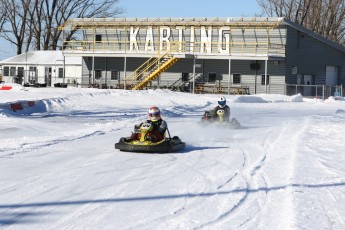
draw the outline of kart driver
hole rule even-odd
[[[148,115],[149,119],[145,122],[151,124],[153,127],[151,131],[150,130],[147,136],[147,140],[149,140],[153,142],[158,142],[164,139],[166,130],[167,130],[167,125],[166,121],[161,118],[160,114],[160,110],[158,107],[154,106],[148,110]],[[140,139],[140,133],[134,133],[130,136],[132,140],[136,140]],[[141,124],[138,126],[135,127],[138,128],[142,125]]]
[[[212,110],[211,110],[209,114],[212,118],[212,119],[217,120],[219,119],[217,114],[218,110],[223,110],[224,112],[224,118],[223,118],[225,122],[229,122],[230,118],[230,108],[226,103],[226,98],[223,96],[221,96],[218,100],[218,105]]]

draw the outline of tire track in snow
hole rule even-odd
[[[52,137],[52,139],[48,139],[43,141],[37,141],[35,137],[32,142],[26,142],[20,143],[18,147],[14,148],[4,148],[0,156],[0,158],[7,158],[12,157],[17,155],[21,155],[29,152],[38,151],[44,148],[51,147],[51,146],[63,144],[68,142],[72,142],[84,139],[91,138],[95,136],[104,135],[108,133],[116,132],[121,130],[128,129],[128,127],[133,125],[133,121],[129,121],[124,124],[115,128],[110,129],[110,130],[106,128],[110,123],[103,124],[100,126],[90,127],[94,130],[87,131],[89,130],[81,130],[76,136],[75,131],[68,131],[74,134],[67,135],[63,135],[60,137]],[[128,136],[131,133],[129,132]]]
[[[217,218],[198,227],[203,228],[211,226],[216,226],[229,220],[229,216],[233,216],[230,220],[244,212],[248,213],[248,210],[251,214],[251,219],[238,224],[237,227],[253,227],[262,225],[262,221],[267,221],[265,216],[268,212],[266,208],[267,204],[273,201],[270,196],[271,182],[270,180],[271,174],[267,174],[267,169],[272,167],[271,161],[275,165],[281,165],[273,160],[284,161],[288,160],[287,173],[284,171],[284,179],[288,179],[293,178],[295,157],[291,157],[292,150],[295,156],[297,153],[300,136],[304,133],[308,122],[304,121],[302,124],[298,122],[293,123],[289,122],[277,129],[276,127],[271,129],[272,131],[268,133],[264,136],[264,144],[259,152],[259,148],[255,149],[257,155],[262,156],[257,160],[254,158],[249,158],[250,153],[244,153],[245,158],[247,158],[246,163],[236,176],[240,176],[246,181],[246,193],[239,201],[236,206],[232,207]],[[280,145],[286,143],[286,139],[291,139],[291,143],[296,143],[296,146],[291,146],[285,151],[280,150]],[[280,171],[275,169],[272,174]],[[286,198],[291,202],[292,202],[291,198]],[[251,165],[250,161],[255,161]],[[274,200],[273,202],[279,202],[280,201]],[[229,181],[234,180],[231,177]],[[281,152],[283,156],[279,156]],[[291,223],[292,219],[288,222]]]
[[[239,180],[242,180],[245,185],[245,186],[241,188],[243,194],[239,197],[235,203],[232,203],[232,205],[229,210],[224,211],[217,217],[212,220],[200,225],[195,229],[200,229],[207,228],[210,226],[217,224],[225,220],[232,214],[242,206],[243,206],[247,199],[249,195],[249,191],[250,187],[249,181],[244,175],[243,177],[243,172],[247,170],[248,164],[248,160],[249,158],[248,153],[241,149],[242,154],[243,158],[243,162],[241,168],[223,184],[219,186],[218,186],[217,190],[222,188],[227,184],[228,184],[235,179],[233,178],[239,177]],[[231,193],[229,195],[233,196]]]
[[[242,150],[243,162],[241,168],[242,169],[240,169],[230,176],[229,179],[222,184],[217,187],[217,191],[218,190],[222,188],[226,185],[230,183],[238,174],[239,176],[240,171],[244,168],[246,164],[247,158],[248,157],[242,149],[241,152]]]
[[[291,184],[294,177],[295,171],[296,157],[301,144],[301,138],[304,134],[309,122],[308,118],[301,121],[290,121],[285,123],[269,135],[264,142],[264,149],[267,155],[263,156],[263,161],[254,169],[252,174],[254,179],[260,176],[263,178],[264,185],[256,188],[265,191],[266,196],[265,201],[267,203],[253,220],[254,226],[274,226],[275,224],[284,223],[284,225],[292,227],[294,220],[293,189],[287,186]],[[265,207],[276,207],[276,211],[269,210]],[[284,189],[274,190],[278,187],[282,187]],[[274,217],[269,217],[271,213]],[[263,200],[263,199],[258,197],[257,199]],[[290,142],[289,146],[285,145]]]

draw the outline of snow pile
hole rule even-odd
[[[324,101],[326,102],[330,102],[341,101],[345,101],[345,98],[343,97],[335,97],[331,96]]]
[[[267,101],[260,97],[256,96],[250,96],[244,95],[246,96],[239,96],[233,100],[233,102],[238,103],[267,103]]]
[[[296,94],[298,95],[294,95],[290,97],[290,101],[293,102],[303,102],[303,96],[300,94]]]

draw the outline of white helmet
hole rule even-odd
[[[157,120],[161,119],[160,113],[160,109],[158,107],[154,106],[152,107],[148,110],[148,115],[150,120],[154,122],[159,121]]]
[[[221,96],[218,100],[218,104],[220,108],[224,108],[226,104],[226,98],[223,96]]]

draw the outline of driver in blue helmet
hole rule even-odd
[[[218,105],[212,110],[211,110],[209,114],[214,120],[218,120],[219,119],[217,113],[219,110],[223,110],[224,112],[224,118],[223,116],[224,121],[229,122],[230,118],[230,108],[226,103],[226,98],[224,96],[220,96],[222,97],[218,98]]]

